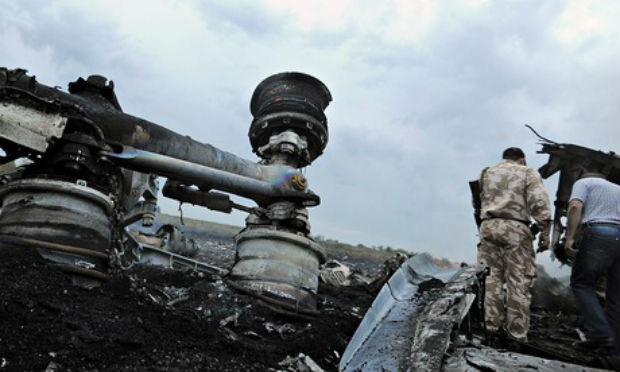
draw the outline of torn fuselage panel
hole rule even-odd
[[[484,271],[483,267],[473,267],[446,270],[438,267],[432,263],[432,257],[427,254],[419,254],[407,260],[382,288],[348,345],[341,359],[339,367],[340,372],[389,371],[400,371],[413,370],[426,364],[435,369],[437,359],[440,365],[454,328],[459,324],[473,302],[468,292],[475,285],[477,273]],[[433,285],[425,286],[430,281]]]
[[[60,114],[56,106],[33,97],[19,97],[9,94],[3,94],[3,98],[0,106],[0,139],[6,140],[36,151],[42,153],[46,151],[52,138],[58,138],[62,137],[68,119]]]

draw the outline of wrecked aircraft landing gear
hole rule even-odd
[[[316,297],[318,287],[319,265],[325,261],[325,250],[308,236],[310,229],[307,210],[303,204],[277,201],[251,213],[246,220],[247,227],[235,237],[237,251],[235,264],[231,273],[232,285],[239,290],[253,294],[271,305],[275,311],[298,316],[317,316]],[[323,111],[331,100],[331,94],[324,84],[312,76],[295,72],[287,72],[274,75],[261,82],[254,91],[250,106],[254,118],[249,131],[250,141],[254,152],[263,159],[262,164],[291,166],[298,169],[307,165],[322,154],[328,139],[327,120]],[[308,186],[304,175],[297,175],[291,180],[294,187],[300,190]]]
[[[5,176],[0,183],[0,242],[28,248],[36,248],[41,255],[64,271],[71,272],[75,283],[87,287],[97,286],[101,280],[108,280],[107,272],[109,260],[108,252],[113,242],[115,223],[113,218],[118,198],[117,185],[121,177],[121,172],[97,153],[106,146],[101,133],[92,122],[74,116],[62,115],[58,105],[20,91],[3,88],[2,93],[2,108],[0,112],[0,147],[4,148],[8,159],[17,157],[30,158],[30,163]]]
[[[276,311],[295,316],[314,316],[318,315],[316,308],[316,298],[318,286],[319,270],[319,265],[325,261],[325,253],[323,247],[309,238],[304,236],[265,227],[247,229],[236,236],[235,241],[237,252],[235,265],[231,271],[232,285],[239,290],[255,295],[268,303],[275,305],[270,307]]]
[[[33,246],[45,250],[45,257],[65,266],[70,271],[105,280],[108,260],[119,263],[124,241],[130,240],[123,227],[142,218],[144,226],[152,225],[156,204],[157,186],[151,186],[153,175],[167,177],[170,182],[163,190],[165,195],[178,200],[229,213],[234,208],[248,212],[247,229],[238,239],[240,251],[232,279],[236,287],[276,304],[292,313],[315,314],[319,263],[324,260],[322,248],[307,236],[310,230],[306,207],[319,205],[320,198],[308,189],[306,179],[299,169],[309,164],[324,151],[327,141],[327,122],[323,111],[331,100],[330,91],[318,80],[302,73],[281,73],[268,78],[259,85],[252,99],[251,108],[254,119],[250,132],[250,141],[254,150],[263,160],[257,164],[181,135],[148,121],[123,113],[114,92],[112,82],[101,76],[94,75],[69,84],[69,93],[39,83],[23,69],[11,70],[0,68],[0,147],[6,154],[0,158],[0,165],[21,158],[29,158],[30,164],[9,175],[0,177],[0,243]],[[232,202],[228,196],[214,190],[238,195],[255,201],[258,207],[246,207]],[[190,262],[177,255],[179,262],[196,266],[199,262]],[[275,247],[281,247],[288,255],[273,254]],[[205,270],[221,273],[226,270],[204,266]],[[168,254],[162,250],[153,250],[152,254]],[[242,252],[252,252],[253,259]]]
[[[36,248],[43,257],[57,264],[61,269],[97,280],[106,279],[108,256],[106,252],[111,245],[112,229],[112,222],[108,216],[112,213],[114,204],[111,198],[101,192],[82,184],[56,180],[35,179],[15,180],[0,188],[0,198],[2,202],[2,212],[0,216],[0,240],[22,246]],[[84,278],[83,281],[91,281]]]

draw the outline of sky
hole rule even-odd
[[[457,261],[475,262],[478,237],[472,214],[468,181],[476,178],[483,167],[497,163],[505,147],[520,146],[527,154],[528,165],[537,168],[547,161],[534,135],[523,125],[530,124],[547,139],[620,153],[620,3],[616,0],[528,0],[516,1],[452,0],[330,1],[238,0],[216,1],[131,1],[109,0],[75,1],[0,0],[0,66],[25,68],[42,83],[66,89],[68,82],[97,73],[112,79],[123,110],[248,159],[257,160],[250,147],[247,132],[252,119],[248,106],[254,88],[264,78],[282,71],[300,71],[318,77],[330,90],[334,99],[326,110],[330,139],[324,154],[304,170],[312,190],[322,197],[322,205],[310,209],[312,233],[354,244],[379,245],[427,253]],[[243,226],[245,214],[238,212],[228,215],[184,205],[184,216]],[[177,214],[178,202],[161,200],[162,211]],[[553,273],[561,273],[545,252],[539,259]],[[558,179],[544,181],[553,199]]]

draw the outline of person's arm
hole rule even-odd
[[[577,250],[573,248],[574,242],[575,234],[577,230],[581,219],[583,207],[583,202],[578,199],[573,199],[569,201],[567,213],[566,239],[565,248],[567,256],[572,260],[576,257]]]
[[[551,216],[551,206],[548,194],[542,182],[542,179],[539,173],[529,167],[526,174],[526,200],[528,209],[532,217],[540,227],[541,231],[539,236],[537,253],[549,250],[550,240]]]
[[[551,241],[550,237],[551,223],[550,219],[540,226],[540,234],[538,240],[538,247],[536,251],[536,253],[541,253],[547,250],[549,250],[550,246],[550,241]]]
[[[577,254],[577,250],[574,246],[575,238],[581,220],[584,204],[587,199],[589,191],[588,182],[584,179],[580,179],[573,184],[569,201],[567,212],[567,217],[565,252],[569,260],[574,260]]]

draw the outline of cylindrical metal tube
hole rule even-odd
[[[234,286],[249,293],[259,295],[265,300],[294,313],[299,313],[303,315],[316,315],[316,296],[318,288],[319,266],[325,259],[325,253],[323,247],[307,237],[283,231],[266,228],[252,228],[239,233],[235,238],[237,253],[237,261],[231,272],[231,278]]]
[[[275,171],[268,175],[264,175],[265,180],[256,179],[232,173],[159,154],[129,148],[125,148],[123,153],[105,153],[103,154],[116,161],[122,166],[136,171],[153,173],[177,180],[232,193],[260,202],[271,199],[297,199],[305,205],[317,205],[319,200],[318,196],[307,192],[294,191],[290,179],[299,172],[295,169],[281,166],[273,169]]]

